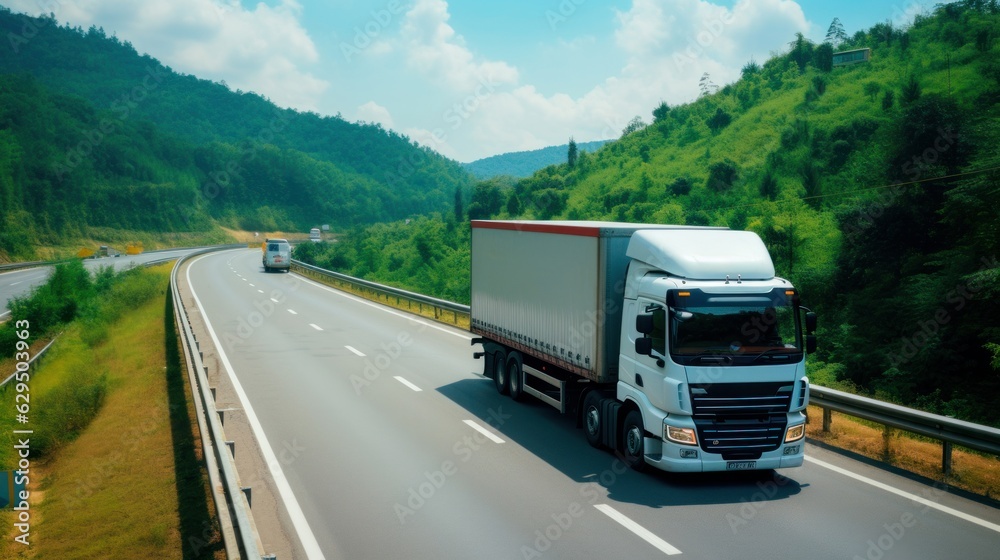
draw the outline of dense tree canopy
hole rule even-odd
[[[257,94],[230,91],[227,86],[176,73],[99,29],[61,28],[54,19],[19,16],[0,6],[0,36],[6,37],[0,68],[0,255],[23,256],[32,242],[85,236],[89,229],[103,227],[156,232],[206,230],[221,225],[239,229],[304,231],[321,222],[341,227],[397,219],[417,213],[443,212],[451,207],[455,190],[469,190],[473,180],[459,165],[376,124],[350,123],[340,118],[280,109]]]

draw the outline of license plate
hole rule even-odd
[[[751,470],[756,468],[756,461],[731,461],[727,463],[727,470]]]

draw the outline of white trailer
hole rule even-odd
[[[767,469],[800,465],[803,459],[804,411],[809,396],[804,367],[805,347],[814,345],[815,315],[806,314],[807,334],[803,336],[798,295],[788,281],[775,277],[771,259],[757,234],[718,228],[597,222],[472,221],[471,329],[484,349],[474,355],[485,360],[484,375],[493,379],[497,390],[518,400],[528,394],[564,413],[577,414],[590,444],[620,451],[636,469],[648,464],[669,471]]]

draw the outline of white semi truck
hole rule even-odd
[[[717,228],[600,222],[552,221],[473,221],[471,252],[471,329],[482,348],[474,357],[484,359],[484,376],[492,378],[498,391],[518,400],[528,394],[566,414],[575,414],[591,446],[611,448],[637,470],[650,466],[667,471],[687,472],[772,469],[802,465],[804,455],[805,411],[810,396],[804,356],[815,349],[816,315],[800,306],[798,293],[788,280],[777,277],[767,249],[756,233]]]

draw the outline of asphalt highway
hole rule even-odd
[[[16,297],[21,297],[30,293],[33,288],[45,283],[52,271],[52,267],[46,266],[0,273],[0,321],[7,320],[9,313],[9,299]],[[117,257],[108,257],[93,259],[84,259],[84,264],[90,271],[95,271],[103,267],[112,267],[116,270],[121,270],[141,265],[155,260],[175,258],[198,249],[189,248],[130,255],[124,255]]]
[[[293,532],[310,558],[554,558],[855,559],[883,560],[898,559],[996,558],[1000,549],[1000,513],[997,509],[810,445],[803,467],[759,473],[684,475],[630,472],[612,453],[591,448],[573,420],[534,400],[518,403],[497,394],[491,380],[481,377],[482,363],[472,358],[471,334],[352,297],[290,273],[264,273],[257,250],[233,250],[199,257],[188,267],[187,278],[231,376],[243,395],[241,405],[256,426],[256,438],[284,459],[271,467],[284,481],[280,507],[289,508]]]

